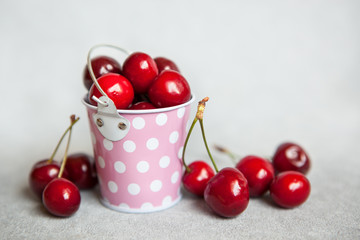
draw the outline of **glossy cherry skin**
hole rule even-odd
[[[134,104],[130,107],[128,108],[131,110],[141,110],[152,109],[156,109],[154,105],[153,107],[153,104],[143,101],[145,102],[138,102]]]
[[[130,55],[123,63],[123,74],[132,84],[134,88],[135,93],[146,93],[149,87],[155,78],[158,74],[158,69],[156,64],[154,60],[148,55],[144,53],[140,52],[135,52]]]
[[[310,168],[311,164],[310,158],[301,146],[297,144],[289,142],[285,142],[278,147],[273,157],[273,163],[274,167],[277,172],[290,171],[288,170],[298,171],[306,175]]]
[[[179,72],[180,72],[179,69],[175,63],[171,60],[167,58],[163,57],[157,57],[153,59],[156,63],[159,73],[160,73],[164,70],[173,70]]]
[[[250,197],[258,197],[262,195],[269,190],[270,185],[273,180],[275,176],[275,172],[273,167],[271,163],[267,160],[257,156],[250,155],[243,158],[237,163],[236,167],[239,171],[243,173],[248,182],[249,188]]]
[[[46,159],[36,163],[32,168],[29,177],[29,182],[31,190],[41,199],[43,191],[48,183],[57,177],[60,169],[60,165],[57,161],[53,161],[49,164],[48,159]],[[68,175],[66,171],[63,172],[63,177],[68,178]]]
[[[204,194],[204,198],[206,203],[214,212],[223,217],[234,217],[240,214],[247,208],[249,201],[249,189],[247,181],[243,174],[237,169],[228,167],[221,170],[209,181],[205,189]]]
[[[108,73],[116,73],[121,74],[121,67],[119,63],[114,59],[110,57],[104,56],[99,56],[97,57],[92,59],[91,62],[92,69],[96,78],[97,79],[102,76]],[[83,82],[85,87],[89,90],[93,83],[93,81],[88,70],[88,66],[86,65],[84,69],[83,78]]]
[[[154,81],[150,87],[148,93],[150,100],[156,108],[161,108],[175,106],[186,102],[191,99],[191,92],[190,87],[186,79],[179,73],[175,71],[169,70],[163,70]]]
[[[274,202],[280,206],[284,208],[292,208],[298,206],[302,204],[306,201],[310,194],[311,188],[309,180],[305,176],[305,175],[299,172],[295,171],[285,171],[278,174],[275,178],[273,182],[270,187],[270,195]]]
[[[98,82],[101,88],[114,103],[117,109],[127,109],[133,101],[134,95],[134,91],[132,86],[130,82],[124,77],[118,74],[110,73],[99,77]],[[103,95],[99,91],[94,84],[90,89],[89,94],[89,102],[94,105],[97,105],[97,102],[92,99],[92,96],[99,98]]]
[[[93,168],[94,165],[92,163],[94,162],[92,157],[84,153],[76,153],[68,156],[67,159],[65,167],[69,176],[69,179],[80,189],[89,189],[94,187],[97,183],[97,176],[95,171]]]
[[[214,171],[206,162],[202,161],[195,161],[190,164],[187,166],[191,169],[190,170],[189,172],[185,171],[184,174],[182,178],[182,182],[185,189],[195,195],[202,197],[204,196],[204,191],[209,180],[215,175]]]
[[[51,181],[46,187],[43,192],[42,200],[45,207],[50,213],[56,216],[63,217],[68,217],[72,215],[79,209],[81,198],[79,190],[74,183],[66,179],[62,178],[56,178]]]

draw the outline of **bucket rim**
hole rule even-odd
[[[195,96],[196,95],[192,94],[190,100],[182,104],[174,106],[169,107],[152,109],[136,110],[121,109],[117,109],[117,112],[121,114],[142,114],[161,113],[166,112],[178,109],[189,105],[195,101]],[[97,110],[98,107],[90,104],[87,99],[88,99],[88,94],[87,94],[82,98],[81,102],[88,108],[93,110]]]

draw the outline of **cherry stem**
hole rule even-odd
[[[203,123],[203,119],[199,119],[199,121],[201,129],[203,140],[209,156],[213,165],[215,169],[216,173],[218,173],[218,171],[219,171],[215,162],[213,158],[209,149],[205,135],[205,133]]]
[[[198,104],[197,112],[195,117],[190,128],[185,141],[182,156],[183,164],[185,167],[186,172],[188,172],[188,174],[191,170],[185,162],[185,152],[189,138],[196,123],[199,120],[200,125],[203,139],[208,154],[211,160],[216,172],[218,172],[218,169],[216,164],[212,156],[206,140],[204,128],[203,123],[203,115],[205,108],[206,102],[210,99],[207,97],[203,98]]]
[[[75,123],[79,120],[79,117],[75,118],[75,115],[71,115],[70,119],[71,121],[71,123],[68,129],[69,129],[69,134],[67,143],[63,159],[58,175],[58,178],[61,178],[63,174],[65,168],[67,157],[68,151],[70,144],[71,137],[72,133],[72,128]]]
[[[51,156],[47,161],[47,163],[51,163],[53,160],[64,138],[69,131],[71,127],[72,127],[74,123],[71,123],[71,124],[65,131],[58,142],[56,147],[53,152]]]
[[[118,47],[114,45],[106,44],[101,44],[93,46],[90,50],[89,50],[87,58],[87,62],[88,70],[93,81],[96,87],[100,92],[102,95],[108,97],[104,90],[102,89],[97,80],[92,68],[91,60],[91,56],[94,50],[100,47],[106,47],[116,49],[126,54],[126,55],[130,55],[130,52],[122,48]]]
[[[189,139],[193,129],[198,119],[195,117],[190,128],[186,137],[182,154],[182,158],[183,164],[187,173],[189,173],[191,170],[185,162],[185,152],[187,145]]]
[[[233,162],[234,163],[236,164],[237,157],[228,149],[222,146],[216,145],[214,145],[214,148],[220,152],[227,154],[231,159]]]

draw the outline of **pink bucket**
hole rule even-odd
[[[138,213],[151,212],[166,209],[176,204],[181,198],[180,185],[181,187],[182,165],[181,157],[186,134],[186,128],[188,121],[191,105],[194,100],[194,97],[186,103],[173,107],[145,110],[116,110],[123,118],[127,119],[130,126],[125,137],[117,141],[112,141],[104,137],[99,130],[96,122],[93,117],[98,111],[97,107],[89,104],[85,97],[83,102],[87,109],[90,125],[90,130],[101,194],[101,202],[106,206],[114,210],[123,212]]]

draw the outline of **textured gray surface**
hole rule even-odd
[[[360,239],[360,160],[360,80],[360,5],[358,1],[258,1],[254,3],[243,1],[135,1],[62,1],[58,3],[38,1],[0,1],[0,70],[2,109],[0,121],[0,239],[311,239]],[[124,214],[107,209],[100,204],[97,191],[82,192],[82,202],[79,211],[72,218],[62,219],[51,217],[29,191],[27,180],[31,166],[38,160],[48,157],[66,126],[70,114],[75,113],[82,117],[74,132],[71,151],[92,153],[85,110],[80,101],[85,92],[80,80],[88,49],[97,43],[111,43],[133,50],[145,51],[154,56],[162,55],[174,59],[190,83],[193,91],[198,98],[209,96],[210,100],[205,113],[205,124],[209,144],[220,143],[240,154],[272,155],[278,143],[287,140],[296,141],[306,149],[312,158],[313,166],[308,176],[312,185],[311,196],[305,204],[295,209],[287,210],[274,206],[269,198],[253,199],[244,213],[234,219],[223,219],[216,216],[207,208],[202,200],[185,193],[183,199],[171,209],[149,214]],[[190,141],[188,160],[207,159],[198,128]],[[227,157],[218,153],[213,153],[221,167],[232,165]]]

